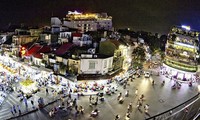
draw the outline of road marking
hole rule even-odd
[[[0,114],[5,111],[10,110],[7,108],[2,109],[0,110]]]
[[[12,103],[12,105],[18,104],[20,103],[14,100],[17,98],[14,98],[10,96],[9,96],[7,100],[8,101],[11,103]]]
[[[6,100],[6,104],[7,103],[11,106],[13,106],[13,104],[8,100]]]
[[[11,115],[9,112],[8,114],[0,115],[0,119],[4,119],[2,120],[7,119],[12,116]]]

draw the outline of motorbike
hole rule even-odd
[[[116,115],[115,120],[119,120],[120,118],[120,116],[118,115]]]
[[[176,85],[174,84],[172,87],[172,89],[176,89]]]
[[[120,93],[117,98],[118,101],[121,97],[123,95]]]
[[[165,82],[163,79],[162,86],[164,86]]]
[[[123,97],[120,97],[119,99],[119,103],[122,104],[123,104],[124,100]]]
[[[98,109],[96,109],[92,111],[90,115],[92,117],[97,117],[99,113]]]
[[[180,89],[181,88],[181,84],[177,82],[177,88]]]
[[[189,87],[192,87],[192,82],[189,82]]]
[[[129,95],[129,91],[127,90],[125,94],[126,97],[130,96]]]

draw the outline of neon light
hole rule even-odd
[[[187,30],[190,30],[191,29],[190,26],[182,25],[181,27]]]

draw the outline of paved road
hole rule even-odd
[[[132,82],[130,82],[130,86],[127,86],[127,88],[130,92],[130,96],[129,97],[123,97],[126,99],[125,100],[123,104],[119,104],[117,100],[117,96],[121,91],[123,95],[124,96],[125,92],[125,90],[120,85],[117,93],[110,96],[105,96],[106,100],[102,104],[100,101],[97,107],[100,111],[100,113],[96,120],[113,120],[115,116],[115,115],[119,114],[123,120],[126,113],[128,104],[131,102],[133,103],[133,110],[131,113],[131,119],[136,120],[142,120],[145,118],[149,117],[144,112],[143,106],[142,107],[142,111],[138,111],[136,108],[136,103],[138,99],[138,97],[134,94],[136,89],[138,89],[138,95],[144,94],[145,98],[143,105],[147,104],[149,104],[149,115],[152,116],[167,110],[180,104],[197,94],[197,86],[190,87],[186,84],[182,84],[182,87],[179,89],[172,90],[171,87],[174,84],[173,81],[168,79],[161,75],[162,76],[156,76],[154,75],[149,78],[144,78],[143,76],[139,78],[137,78]],[[60,102],[58,102],[34,113],[18,118],[18,120],[28,120],[26,119],[33,120],[45,120],[54,119],[59,120],[68,119],[70,118],[76,120],[74,119],[81,120],[91,120],[94,118],[89,117],[90,112],[96,107],[94,105],[92,109],[89,105],[89,96],[81,96],[79,100],[78,101],[78,105],[82,105],[83,106],[85,110],[85,114],[74,117],[74,110],[72,110],[70,114],[65,111],[59,111],[56,115],[55,117],[51,118],[49,117],[48,112],[54,107],[52,106],[56,106],[60,105]],[[166,83],[164,86],[160,86],[163,79],[165,79]],[[152,86],[151,82],[153,78],[154,79],[156,84]],[[77,96],[72,96],[73,99]]]
[[[24,101],[20,101],[20,99],[21,98],[17,97],[19,93],[18,93],[15,91],[9,94],[5,101],[4,102],[0,110],[0,120],[2,120],[7,119],[13,116],[17,116],[19,115],[18,110],[17,108],[17,113],[14,115],[12,115],[11,111],[11,107],[14,105],[19,105],[21,109],[21,112],[24,113],[28,111],[33,110],[32,106],[30,101],[33,100],[35,105],[33,106],[37,107],[37,101],[40,97],[44,98],[44,103],[48,103],[48,102],[52,101],[58,97],[54,97],[53,94],[49,94],[47,95],[45,91],[45,89],[41,89],[41,91],[34,94],[33,95],[32,97],[27,100],[28,102],[28,107],[26,107]],[[50,91],[50,88],[49,89]]]

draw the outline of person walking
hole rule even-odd
[[[155,85],[155,81],[153,79],[152,81],[152,85]]]
[[[46,94],[48,94],[48,88],[46,88]]]
[[[17,105],[18,110],[19,114],[20,116],[21,114],[21,110],[19,105]]]
[[[14,115],[14,111],[12,106],[10,109],[10,111],[12,114],[13,115]]]
[[[96,100],[96,104],[98,104],[98,101],[99,99],[97,95]]]
[[[13,105],[13,110],[16,114],[17,113],[15,105]]]
[[[133,102],[129,103],[127,110],[128,108],[128,112],[132,112],[132,103]]]
[[[91,103],[92,97],[92,95],[90,95],[89,100],[90,104]]]
[[[77,104],[76,97],[73,101],[73,106],[76,106]]]
[[[32,108],[34,108],[34,102],[35,101],[31,100]]]
[[[28,107],[27,99],[28,98],[24,97],[24,102],[26,107]]]
[[[83,113],[84,109],[80,104],[79,110],[82,115],[84,112]]]
[[[149,107],[149,105],[147,103],[144,107],[145,113],[148,113]]]
[[[135,92],[135,96],[139,95],[138,94],[138,89],[136,89]]]
[[[129,91],[128,89],[125,93],[125,97],[128,97],[129,95]]]

